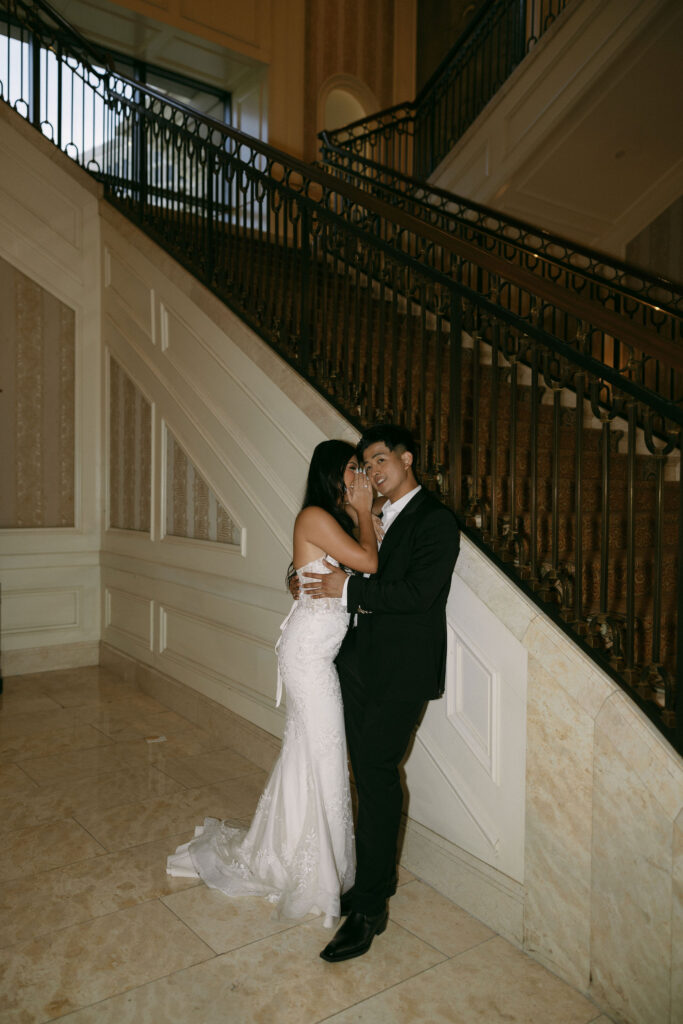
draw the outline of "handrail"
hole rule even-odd
[[[678,633],[683,631],[683,610],[671,595],[673,558],[683,567],[683,496],[679,470],[683,409],[647,376],[656,357],[674,382],[681,379],[680,349],[637,322],[508,261],[357,188],[114,73],[81,66],[51,43],[53,26],[30,38],[38,73],[53,60],[78,86],[59,93],[93,113],[90,120],[71,107],[67,130],[43,117],[30,92],[14,102],[19,112],[36,111],[34,122],[103,183],[105,196],[227,303],[356,426],[384,417],[405,422],[419,437],[422,476],[454,507],[467,534],[634,698],[667,737],[683,751],[683,714],[676,712],[676,694],[683,692]],[[30,0],[0,0],[14,9]],[[13,100],[2,72],[3,94]],[[586,429],[591,417],[600,429]]]
[[[414,216],[436,225],[446,232],[462,229],[480,238],[482,247],[488,244],[500,244],[518,254],[538,258],[540,253],[548,263],[594,281],[631,298],[650,301],[651,305],[672,315],[683,316],[683,286],[637,266],[587,247],[490,207],[397,171],[390,171],[381,164],[334,144],[330,132],[323,131],[318,134],[322,144],[321,163],[325,169],[364,189],[398,209],[407,210]]]

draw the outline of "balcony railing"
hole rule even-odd
[[[683,371],[681,347],[659,331],[654,320],[577,292],[467,239],[459,238],[380,199],[115,74],[80,50],[71,56],[64,26],[42,16],[44,3],[10,0],[5,35],[15,62],[25,46],[27,66],[45,73],[16,78],[1,66],[2,96],[104,184],[105,196],[218,295],[357,426],[387,418],[407,424],[419,436],[422,479],[454,507],[468,536],[625,688],[671,741],[683,750],[683,714],[676,714],[676,694],[681,692],[679,578],[683,537],[680,451],[683,411],[668,393],[656,392],[646,370],[652,365],[663,382]],[[602,359],[607,347],[619,359]]]
[[[511,74],[555,22],[572,0],[491,0],[481,4],[478,12],[415,99],[362,119],[329,134],[331,144],[397,172],[423,179],[427,178],[454,146]]]

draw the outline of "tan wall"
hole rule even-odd
[[[343,84],[342,76],[349,76],[348,86],[353,88],[353,78],[367,90],[365,96],[358,96],[363,106],[378,109],[390,106],[394,101],[394,0],[374,0],[373,4],[359,0],[306,0],[306,43],[304,129],[307,147],[306,157],[313,160],[316,148],[315,135],[321,128],[318,111],[318,98],[325,83],[334,76]]]
[[[416,0],[273,0],[256,0],[249,4],[231,2],[216,4],[206,0],[161,0],[158,4],[139,0],[111,0],[119,6],[218,44],[229,50],[268,65],[268,140],[275,146],[301,158],[314,159],[317,147],[316,134],[323,127],[319,116],[321,91],[332,78],[347,78],[347,85],[360,96],[368,113],[413,97],[416,31]]]
[[[211,57],[215,58],[215,44],[225,48],[227,57],[238,54],[268,66],[268,142],[299,158],[304,152],[303,123],[305,0],[252,0],[248,3],[232,1],[217,3],[207,0],[162,0],[153,3],[142,0],[111,0],[112,5],[124,8],[144,18],[162,23],[213,43]],[[66,17],[85,25],[86,35],[90,35],[81,5],[70,0],[57,0]],[[106,41],[106,23],[100,13],[97,24],[101,26],[100,41]],[[162,52],[149,57],[157,63],[165,64]],[[185,69],[185,74],[191,74],[191,69]],[[240,104],[238,87],[238,109]]]

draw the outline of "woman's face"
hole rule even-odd
[[[353,455],[346,465],[343,475],[343,481],[345,493],[354,481],[356,473],[358,472],[359,466],[357,457]]]

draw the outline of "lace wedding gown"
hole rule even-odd
[[[340,895],[353,885],[355,867],[353,829],[342,701],[334,660],[346,632],[349,618],[338,599],[313,599],[302,591],[284,622],[276,650],[278,654],[278,704],[282,683],[287,691],[287,712],[281,752],[263,792],[249,830],[234,828],[217,819],[207,818],[190,842],[181,846],[167,860],[168,874],[201,878],[207,885],[231,896],[247,894],[261,895],[277,905],[278,916],[297,919],[311,912],[325,915],[325,927],[332,927],[340,914]],[[300,581],[307,571],[326,572],[320,558],[297,570]]]

